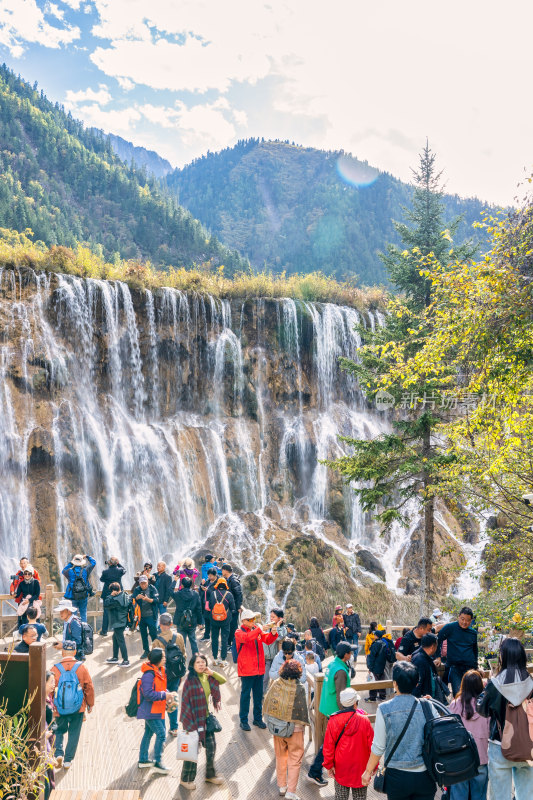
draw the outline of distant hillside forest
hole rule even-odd
[[[400,243],[392,221],[402,219],[402,208],[411,204],[412,187],[386,173],[373,170],[365,163],[339,152],[329,152],[296,146],[287,142],[250,139],[217,153],[211,153],[166,176],[166,184],[175,197],[217,237],[249,258],[256,269],[265,267],[299,273],[318,270],[342,280],[357,275],[364,284],[387,283],[387,275],[379,257],[389,243]],[[471,229],[486,205],[476,199],[464,200],[455,195],[444,195],[445,218],[450,221],[460,215],[464,217],[456,233],[457,245],[469,237],[478,241],[483,251],[486,245],[485,234]],[[362,177],[361,186],[352,186],[343,174]]]
[[[150,260],[160,266],[173,265],[177,267],[210,262],[215,266],[223,264],[230,274],[249,265],[247,261],[225,247],[172,198],[167,196],[154,177],[148,176],[146,169],[127,166],[114,154],[108,136],[88,129],[39,92],[3,65],[0,69],[0,227],[22,231],[30,228],[37,239],[49,246],[58,245],[73,247],[79,242],[85,242],[110,261],[115,257]]]

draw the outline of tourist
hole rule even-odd
[[[476,703],[484,689],[482,675],[478,670],[469,670],[463,677],[459,693],[456,699],[451,702],[448,709],[451,714],[459,714],[465,727],[472,735],[476,741],[480,762],[477,777],[450,787],[450,800],[486,800],[488,783],[488,744],[490,725],[490,719],[480,716],[476,709]]]
[[[306,677],[305,658],[301,653],[296,651],[295,645],[294,641],[289,638],[285,638],[281,644],[281,648],[274,658],[270,667],[269,676],[272,680],[276,680],[279,676],[283,663],[289,660],[297,660],[300,664],[302,668],[300,679],[301,683],[306,683]]]
[[[104,608],[108,614],[108,618],[107,623],[113,634],[112,643],[112,656],[105,661],[111,664],[117,664],[121,667],[128,667],[130,664],[128,656],[124,633],[127,626],[128,618],[128,611],[130,604],[130,600],[118,582],[110,583],[109,589],[109,593],[104,602]],[[119,651],[122,659],[121,664],[118,659]]]
[[[19,584],[24,580],[24,571],[30,563],[28,557],[22,557],[19,562],[20,568],[15,575],[11,576],[10,594],[14,598],[16,597]],[[38,571],[33,567],[33,578],[41,583]],[[17,602],[18,603],[21,601],[21,597]]]
[[[182,636],[185,643],[189,640],[192,655],[198,652],[198,646],[196,638],[196,627],[202,623],[203,616],[201,606],[200,597],[198,593],[192,589],[192,579],[186,576],[181,579],[181,588],[177,588],[177,578],[172,595],[175,602],[174,624],[176,625],[177,630]]]
[[[93,590],[89,580],[90,575],[96,564],[95,559],[88,555],[77,554],[72,559],[63,569],[62,573],[67,579],[67,587],[64,594],[64,598],[72,601],[78,610],[80,618],[83,622],[87,622],[87,611],[88,597],[93,595]]]
[[[204,562],[201,567],[201,577],[202,583],[207,583],[208,579],[208,571],[212,569],[216,569],[216,560],[212,554],[206,554],[204,558]]]
[[[373,734],[373,730],[366,714],[357,708],[360,697],[354,688],[348,687],[340,693],[341,709],[330,716],[326,729],[323,748],[324,768],[334,780],[335,792],[335,800],[348,800],[351,787],[353,800],[364,800],[368,791],[362,782],[362,775],[370,756]]]
[[[131,591],[133,592],[139,585],[139,580],[141,576],[145,576],[148,580],[149,585],[154,586],[155,589],[156,577],[152,574],[153,566],[151,562],[147,561],[144,565],[142,571],[137,572],[134,577],[134,583]]]
[[[138,586],[133,592],[132,596],[133,600],[140,608],[139,630],[140,630],[143,648],[143,652],[140,658],[147,658],[150,648],[148,635],[154,641],[157,637],[158,602],[159,598],[157,591],[154,585],[149,583],[149,577],[144,574],[140,574],[138,580]]]
[[[393,663],[396,659],[396,655],[392,641],[385,639],[385,630],[379,625],[375,632],[376,637],[370,648],[370,652],[367,658],[367,666],[369,670],[373,675],[375,681],[383,681],[387,679],[385,670],[387,663]],[[366,700],[368,702],[376,702],[378,695],[378,689],[370,689],[369,696]],[[386,689],[379,689],[379,700],[385,700],[386,696]]]
[[[226,682],[226,677],[209,669],[207,659],[203,654],[196,654],[191,658],[187,677],[184,683],[180,718],[184,730],[188,732],[198,731],[200,743],[204,746],[206,753],[206,774],[205,781],[219,786],[224,783],[223,778],[217,776],[214,764],[216,749],[215,733],[208,718],[213,716],[209,714],[209,701],[211,697],[215,711],[221,711],[221,699],[220,686]],[[180,785],[189,790],[196,790],[195,780],[197,772],[197,762],[184,761],[181,776]]]
[[[322,646],[313,636],[311,629],[307,629],[303,635],[303,641],[298,645],[297,649],[302,651],[306,650],[306,646],[309,641],[311,643],[313,652],[317,655],[321,662],[325,657],[325,652]]]
[[[360,619],[359,615],[353,610],[353,605],[349,602],[345,608],[345,612],[343,616],[344,621],[344,625],[347,631],[347,637],[349,642],[356,646],[355,655],[357,658],[359,638],[362,631]]]
[[[522,644],[517,638],[509,637],[501,643],[496,675],[488,681],[484,692],[478,699],[476,706],[479,715],[490,718],[490,727],[488,749],[488,774],[491,800],[512,800],[513,796],[512,786],[514,782],[514,800],[530,800],[533,796],[533,768],[528,761],[511,761],[502,755],[501,735],[504,730],[508,705],[519,706],[533,694],[533,679],[529,674],[526,667],[527,659],[525,650]]]
[[[167,677],[167,690],[171,693],[177,693],[180,687],[181,679],[185,673],[186,650],[184,640],[181,634],[172,630],[172,616],[167,612],[160,615],[160,631],[152,646],[160,648],[165,652],[165,669]],[[178,728],[178,708],[176,703],[172,710],[167,710],[171,736],[177,736]]]
[[[14,648],[14,652],[21,653],[29,654],[29,648],[32,643],[37,642],[38,635],[36,628],[32,625],[27,624],[24,629],[21,640]]]
[[[76,645],[76,659],[80,661],[86,660],[83,650],[83,643],[82,628],[80,620],[76,613],[77,609],[72,604],[70,600],[63,598],[56,607],[55,611],[59,613],[59,616],[63,623],[63,643],[57,643],[53,646],[58,650],[62,650],[65,641],[74,641]]]
[[[216,564],[217,572],[219,576],[222,576],[222,568],[225,562],[225,561],[224,557],[220,556],[216,559]]]
[[[314,660],[318,667],[318,670],[321,671],[321,660],[319,656],[313,648],[314,641],[305,641],[304,644],[304,651],[303,649],[304,659],[309,654],[311,654]],[[352,646],[352,654],[355,655],[355,651]]]
[[[341,642],[337,647],[335,658],[326,668],[319,708],[320,712],[329,718],[333,714],[340,710],[342,706],[340,699],[341,692],[350,686],[350,668],[349,663],[352,658],[352,648],[347,642]],[[326,786],[327,782],[323,775],[323,747],[321,746],[310,767],[307,778],[313,783],[319,786]]]
[[[421,640],[424,635],[431,632],[432,627],[432,623],[430,619],[426,617],[422,617],[417,624],[412,630],[408,630],[403,637],[397,652],[397,661],[410,661],[414,653],[420,645]]]
[[[235,639],[237,651],[237,661],[238,675],[241,681],[240,706],[239,710],[240,724],[241,729],[245,731],[251,730],[248,720],[250,705],[250,696],[253,695],[253,724],[262,729],[267,728],[262,719],[263,686],[265,667],[265,658],[262,643],[270,644],[278,639],[278,634],[264,630],[254,623],[258,613],[244,608],[241,614],[242,624],[235,634]]]
[[[273,732],[273,739],[276,763],[276,771],[279,794],[290,800],[299,800],[296,792],[304,751],[304,730],[309,724],[306,690],[301,684],[302,667],[300,662],[292,658],[283,663],[279,675],[270,686],[264,701],[263,711],[269,728]],[[288,725],[280,726],[280,721]],[[274,733],[275,728],[279,733]]]
[[[265,668],[263,684],[263,692],[265,695],[268,688],[270,677],[269,673],[272,663],[278,652],[278,642],[286,637],[287,633],[287,628],[284,623],[284,611],[280,608],[273,608],[270,613],[270,624],[265,626],[265,629],[269,628],[272,633],[277,633],[278,639],[270,644],[263,643],[263,647],[265,659]]]
[[[368,662],[368,657],[372,643],[376,640],[375,630],[376,632],[378,625],[378,623],[374,621],[369,624],[369,630],[365,638],[364,652]]]
[[[429,697],[437,699],[442,699],[437,691],[438,682],[438,673],[434,663],[434,657],[437,650],[438,640],[436,635],[432,633],[426,633],[421,640],[420,645],[412,656],[411,662],[416,666],[419,674],[418,682],[412,693],[414,697]]]
[[[45,625],[37,621],[40,615],[40,609],[35,607],[29,607],[26,612],[26,616],[29,624],[35,628],[37,632],[37,641],[41,641],[42,636],[46,638],[48,635],[48,631]],[[24,624],[19,627],[19,632],[22,636],[23,631],[27,624]]]
[[[204,630],[202,638],[202,641],[206,641],[210,639],[211,629],[211,612],[208,604],[210,591],[211,592],[219,577],[216,567],[210,567],[207,573],[207,580],[201,584],[200,589],[201,607],[202,607],[204,622]]]
[[[329,641],[329,645],[334,653],[339,643],[344,642],[348,642],[348,629],[345,627],[343,618],[341,614],[337,622],[336,626],[330,630],[328,639]]]
[[[418,669],[406,660],[393,666],[393,678],[396,695],[391,699],[381,704],[377,709],[371,753],[365,770],[361,779],[363,786],[368,786],[383,754],[390,752],[408,721],[410,721],[390,760],[385,757],[386,775],[385,789],[388,800],[434,800],[436,789],[436,783],[426,770],[423,756],[424,732],[426,719],[421,704],[411,695],[418,682]],[[438,717],[438,711],[428,703],[433,716]]]
[[[110,595],[110,585],[117,582],[122,590],[122,579],[127,570],[120,564],[118,557],[112,556],[105,563],[107,568],[102,571],[99,579],[103,585],[101,595],[101,599],[103,603],[103,611],[102,626],[99,632],[99,636],[107,636],[109,627],[108,612],[108,608],[105,604],[105,600]]]
[[[225,562],[222,566],[222,576],[226,579],[229,589],[233,596],[235,603],[235,610],[232,616],[229,633],[228,644],[231,647],[234,640],[236,630],[239,624],[239,614],[242,610],[243,606],[243,597],[242,588],[239,580],[233,572],[233,568],[229,563]]]
[[[76,642],[67,640],[62,643],[62,659],[51,668],[54,676],[57,688],[55,702],[56,722],[55,755],[58,768],[69,769],[76,754],[84,718],[84,712],[91,713],[95,702],[95,696],[93,684],[89,673],[85,665],[75,658],[77,647]],[[67,734],[67,742],[66,749],[63,748],[63,741]],[[74,681],[68,673],[74,672]]]
[[[478,631],[472,627],[473,613],[471,609],[465,606],[460,611],[457,621],[444,625],[438,634],[439,647],[437,654],[439,656],[443,641],[447,641],[447,665],[449,672],[449,679],[454,697],[459,691],[462,678],[467,671],[478,668]]]
[[[209,610],[211,614],[211,643],[212,653],[215,665],[226,667],[227,665],[226,658],[230,633],[231,622],[235,612],[235,602],[232,594],[224,577],[220,577],[209,593],[207,602]],[[218,656],[219,648],[219,638],[220,640],[220,660]]]
[[[336,605],[334,613],[332,619],[332,628],[336,627],[341,621],[344,625],[343,609],[342,605]]]
[[[171,599],[172,595],[173,580],[166,570],[167,565],[163,560],[157,563],[157,572],[155,576],[155,587],[159,596],[158,610],[160,615],[165,612]]]
[[[182,587],[184,578],[191,580],[191,586],[194,586],[199,574],[199,570],[195,567],[193,559],[188,557],[182,560],[181,565],[178,565],[174,568],[173,575],[178,584],[178,592]]]
[[[34,569],[32,565],[27,565],[23,571],[23,578],[18,585],[15,596],[15,600],[19,605],[17,613],[19,617],[19,626],[28,622],[27,614],[27,610],[32,607],[38,609],[38,616],[40,616],[40,608],[41,604],[40,595],[40,583],[34,576]]]
[[[46,770],[46,774],[44,790],[44,800],[48,800],[52,791],[55,787],[55,776],[54,769],[56,765],[55,757],[53,755],[55,734],[52,727],[54,716],[54,697],[56,684],[54,675],[51,671],[47,670],[45,674],[45,739],[46,751],[49,762]]]
[[[434,631],[437,633],[443,627],[445,623],[443,617],[444,619],[444,614],[439,608],[435,608],[431,614],[430,618],[433,624]]]
[[[324,652],[324,657],[329,646],[324,633],[320,626],[317,618],[315,617],[310,619],[309,627],[312,637],[322,648]]]
[[[169,774],[171,770],[162,764],[163,749],[166,737],[165,726],[165,717],[168,692],[167,687],[167,680],[164,665],[164,651],[160,648],[155,648],[148,654],[147,661],[140,666],[142,673],[139,692],[139,705],[136,718],[145,720],[145,730],[141,741],[138,764],[138,769],[152,768],[156,773]],[[155,735],[154,756],[153,761],[149,759],[149,750],[151,739]]]
[[[311,651],[305,651],[305,664],[306,674],[316,676],[317,673],[321,671],[321,666],[319,666],[320,662],[316,660],[316,654]],[[314,691],[312,691],[311,695],[314,696]]]

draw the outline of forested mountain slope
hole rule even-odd
[[[36,238],[50,245],[74,246],[79,241],[102,246],[104,256],[111,260],[116,252],[123,258],[149,259],[158,265],[188,266],[210,260],[216,265],[224,263],[229,272],[246,266],[247,262],[221,245],[215,236],[210,237],[200,223],[172,199],[167,198],[154,178],[148,177],[144,169],[133,169],[123,164],[114,153],[107,137],[84,126],[51,102],[3,65],[0,69],[0,226],[21,231],[31,227]]]
[[[240,141],[235,147],[207,155],[168,175],[165,179],[168,187],[185,207],[223,241],[248,257],[254,266],[297,272],[317,270],[343,278],[357,274],[363,283],[378,283],[386,281],[386,274],[378,255],[388,243],[399,241],[392,221],[402,219],[402,207],[410,204],[412,188],[389,174],[377,171],[341,152],[330,152],[300,147],[285,142],[254,140]],[[453,195],[445,195],[446,220],[464,214],[464,220],[457,231],[457,242],[480,235],[470,227],[487,205],[476,199],[465,200]]]

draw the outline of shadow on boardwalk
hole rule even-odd
[[[143,722],[127,718],[124,710],[134,681],[140,674],[140,639],[138,635],[126,637],[131,664],[128,670],[104,663],[111,654],[111,635],[105,638],[95,637],[95,651],[86,662],[95,685],[96,703],[93,713],[86,716],[76,757],[69,771],[60,770],[56,775],[58,789],[138,789],[145,800],[166,800],[178,798],[229,800],[236,798],[251,800],[265,800],[278,797],[272,739],[269,733],[253,728],[250,734],[240,730],[238,712],[239,682],[235,668],[232,664],[224,671],[229,681],[222,687],[222,711],[216,714],[224,728],[217,736],[216,768],[218,773],[225,778],[225,785],[219,787],[204,783],[205,771],[205,754],[201,752],[195,792],[190,792],[179,786],[182,762],[176,760],[176,740],[169,738],[165,746],[164,761],[172,773],[166,776],[137,768],[139,746],[144,728]],[[331,800],[334,796],[333,780],[322,790],[306,781],[307,768],[314,756],[314,747],[306,735],[306,750],[297,794],[304,800]],[[385,797],[368,790],[369,800]],[[56,660],[55,655],[50,655],[50,662]],[[210,656],[204,645],[201,650]]]

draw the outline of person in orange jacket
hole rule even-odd
[[[250,704],[250,695],[253,694],[253,725],[263,729],[267,727],[262,718],[263,681],[265,669],[265,660],[263,644],[270,645],[278,638],[277,627],[273,627],[268,631],[255,624],[255,619],[259,614],[244,608],[241,614],[241,627],[235,631],[235,640],[237,652],[237,658],[238,674],[241,680],[240,708],[239,712],[241,729],[247,731],[251,730],[248,719]]]
[[[153,648],[148,655],[147,661],[143,663],[141,669],[142,675],[138,691],[138,699],[139,705],[136,718],[145,720],[145,731],[141,741],[138,765],[139,769],[148,768],[153,768],[154,772],[165,774],[170,774],[170,769],[163,765],[162,760],[163,748],[166,736],[165,719],[168,692],[166,671],[164,666],[165,660],[165,652],[160,648]],[[149,760],[149,746],[153,735],[156,737],[154,749],[154,761]]]

